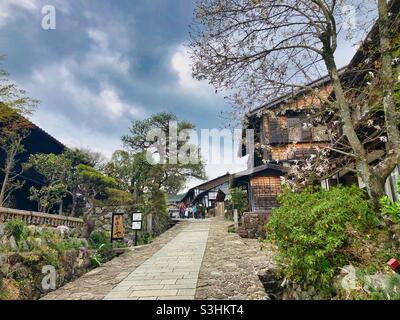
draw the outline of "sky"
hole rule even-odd
[[[222,94],[216,94],[214,89],[206,83],[192,80],[190,62],[185,46],[194,9],[195,0],[154,0],[144,1],[120,0],[116,1],[106,0],[0,0],[0,53],[8,56],[2,65],[11,75],[11,80],[27,91],[31,97],[41,101],[38,109],[32,117],[32,121],[67,146],[88,148],[110,157],[113,151],[122,148],[120,137],[128,132],[131,121],[143,119],[155,113],[164,111],[176,113],[179,118],[194,123],[198,129],[224,128],[226,124],[220,113],[231,109]],[[228,165],[207,164],[206,169],[209,178],[214,178],[228,172],[232,173],[246,169],[246,159],[240,159],[236,164]],[[44,30],[41,25],[44,15],[41,11],[44,5],[53,5],[56,10],[56,30]],[[345,65],[353,55],[355,50],[350,43],[344,41],[338,51],[338,65]],[[198,181],[189,182],[188,187],[195,185]]]

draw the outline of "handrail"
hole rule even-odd
[[[0,207],[0,222],[5,222],[14,219],[19,219],[24,221],[28,224],[33,225],[49,225],[53,227],[62,226],[67,226],[73,228],[83,227],[84,222],[82,219],[78,218],[59,215],[49,214],[31,211],[27,211],[8,208]]]

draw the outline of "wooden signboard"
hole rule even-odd
[[[124,229],[123,218],[124,213],[113,213],[112,218],[112,241],[117,240],[123,240],[125,231]]]

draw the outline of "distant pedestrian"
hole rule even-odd
[[[189,206],[188,209],[188,216],[189,218],[193,218],[193,210],[191,206]]]
[[[189,217],[189,209],[187,206],[185,209],[185,218],[188,219]]]
[[[185,215],[185,206],[182,202],[179,207],[179,215],[180,219],[184,219]]]
[[[195,219],[198,219],[198,210],[196,205],[194,205],[193,208],[193,215]]]
[[[206,218],[206,208],[203,206],[201,206],[200,209],[201,218],[204,219]]]

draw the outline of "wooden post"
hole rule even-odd
[[[148,214],[147,217],[147,234],[148,232],[151,236],[153,234],[152,225],[153,223],[153,219],[152,214]]]
[[[238,230],[239,226],[239,220],[238,213],[237,209],[234,209],[234,221],[235,229]]]

